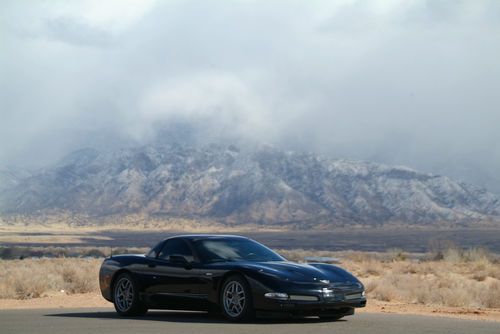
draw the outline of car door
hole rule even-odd
[[[152,282],[148,287],[146,292],[151,303],[158,307],[176,309],[197,309],[203,307],[203,303],[206,299],[206,295],[200,293],[200,286],[204,283],[202,279],[202,272],[193,266],[194,258],[192,250],[186,242],[181,238],[176,238],[165,241],[162,249],[155,258],[150,260],[148,265],[150,270],[155,273],[152,277]],[[180,263],[177,261],[173,261],[172,257],[181,257],[186,259],[187,263]]]

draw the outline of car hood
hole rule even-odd
[[[279,261],[275,262],[246,262],[244,266],[258,271],[264,274],[295,282],[331,284],[338,283],[355,283],[359,282],[352,274],[341,268],[333,265],[318,263],[301,264],[287,261]]]

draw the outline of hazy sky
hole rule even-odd
[[[143,0],[49,1],[3,1],[0,6],[0,165],[38,166],[50,163],[70,150],[86,146],[119,145],[150,139],[155,124],[181,119],[209,124],[213,132],[246,137],[261,141],[316,151],[333,156],[408,165],[417,169],[451,175],[500,190],[500,1],[438,1],[372,1],[147,1]]]

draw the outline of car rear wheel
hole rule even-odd
[[[142,315],[147,312],[147,308],[144,304],[139,297],[139,291],[138,287],[136,283],[130,274],[126,273],[122,273],[117,278],[114,285],[113,292],[113,300],[115,309],[118,314],[125,316],[133,316]]]
[[[246,321],[251,319],[254,317],[254,313],[252,301],[251,290],[247,282],[243,277],[234,275],[230,277],[223,283],[220,298],[222,312],[226,318],[232,321]]]

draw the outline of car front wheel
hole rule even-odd
[[[147,308],[142,302],[139,297],[139,290],[137,285],[135,281],[131,275],[127,273],[123,273],[116,279],[113,290],[113,300],[115,309],[118,314],[125,316],[133,316],[142,315],[147,312]]]
[[[251,292],[249,285],[243,277],[239,276],[231,276],[226,280],[222,286],[220,298],[222,312],[226,318],[232,321],[244,321],[251,320],[254,315]]]

